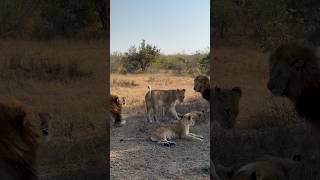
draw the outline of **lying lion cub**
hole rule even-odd
[[[186,114],[179,120],[175,123],[170,125],[160,127],[153,132],[150,137],[151,141],[157,142],[160,144],[167,146],[175,145],[176,143],[169,140],[177,138],[182,139],[186,139],[199,141],[203,141],[203,136],[194,134],[189,132],[190,126],[194,126],[195,121],[199,121],[204,112],[194,111],[193,111]]]

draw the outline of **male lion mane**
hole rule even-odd
[[[273,52],[270,57],[270,62],[277,61],[282,61],[286,63],[291,66],[294,76],[291,77],[290,82],[287,86],[290,90],[286,96],[290,99],[295,103],[297,112],[300,116],[304,117],[312,123],[312,124],[320,126],[320,113],[319,109],[320,105],[320,67],[319,63],[320,59],[316,54],[316,49],[301,44],[295,43],[290,43],[282,45]],[[298,64],[299,66],[295,65]]]
[[[39,131],[30,121],[33,115],[31,109],[20,102],[16,100],[7,100],[5,101],[0,101],[0,124],[1,122],[0,131],[0,179],[17,180],[31,180],[38,179],[37,174],[35,168],[37,149],[39,143],[39,139],[40,135]]]

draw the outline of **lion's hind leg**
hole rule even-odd
[[[197,138],[204,139],[204,137],[203,136],[192,133],[189,133],[189,135],[190,135]]]
[[[189,140],[193,140],[202,142],[204,140],[198,137],[192,136],[194,135],[187,134],[186,136],[185,134],[183,138]]]

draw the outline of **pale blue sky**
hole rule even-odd
[[[205,51],[209,51],[210,43],[210,0],[111,0],[110,5],[110,19],[111,53],[115,51],[125,52],[133,45],[138,46],[142,39],[145,39],[147,43],[151,43],[161,49],[161,52],[166,54],[183,53],[193,53],[198,50]]]

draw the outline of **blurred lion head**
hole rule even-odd
[[[38,147],[40,134],[38,128],[31,123],[31,119],[33,118],[33,114],[30,108],[20,102],[16,100],[10,100],[6,101],[0,101],[0,155],[1,159],[0,168],[0,179],[26,180],[37,179],[36,172],[34,168],[35,164],[37,147]]]

